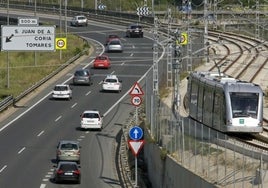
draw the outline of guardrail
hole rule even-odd
[[[9,95],[11,96],[8,96],[3,100],[0,102],[0,112],[1,112],[11,105],[12,103],[13,105],[14,100],[13,96]]]

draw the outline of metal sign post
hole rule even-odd
[[[143,131],[139,126],[135,126],[131,128],[129,132],[129,136],[131,140],[128,141],[130,149],[132,150],[132,152],[135,156],[135,187],[138,187],[138,167],[137,156],[140,150],[144,144],[144,140],[141,140],[143,136]],[[136,82],[131,89],[129,93],[132,97],[131,99],[131,103],[135,106],[136,106],[136,124],[138,124],[138,105],[139,107],[142,102],[142,100],[141,96],[145,94],[144,93],[138,82]]]
[[[135,157],[135,187],[138,187],[138,171],[137,156],[142,148],[144,144],[144,140],[141,140],[141,139],[143,136],[143,131],[139,126],[135,126],[131,128],[129,132],[129,137],[130,135],[131,140],[128,141],[129,146],[131,150]]]

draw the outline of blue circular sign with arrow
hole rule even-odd
[[[143,136],[143,131],[139,126],[136,126],[132,127],[129,131],[129,135],[132,140],[140,140]]]

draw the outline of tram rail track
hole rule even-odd
[[[216,63],[214,59],[214,65],[208,71],[213,71],[218,70],[219,72],[219,67],[225,67],[221,72],[243,81],[251,82],[256,84],[261,85],[256,77],[262,76],[266,76],[260,71],[263,71],[264,67],[268,65],[268,57],[264,57],[261,52],[268,51],[268,45],[264,44],[264,42],[256,39],[244,36],[237,35],[232,33],[232,35],[227,34],[218,32],[209,32],[209,40],[214,43],[218,43],[220,38],[220,41],[226,50],[226,52]],[[250,135],[253,138],[239,137],[237,136],[231,137],[245,144],[258,148],[262,150],[268,151],[268,121],[267,117],[263,117],[263,133]],[[212,54],[217,57],[217,54],[215,50],[212,51],[216,54]],[[230,70],[234,70],[235,74],[231,74],[234,72]],[[227,42],[230,45],[226,45]],[[230,61],[230,56],[232,57]]]
[[[214,65],[212,65],[209,71],[220,71],[237,79],[244,81],[251,82],[256,84],[261,85],[260,80],[262,79],[256,79],[259,77],[265,77],[265,75],[268,75],[268,69],[266,74],[262,72],[265,66],[268,66],[268,57],[264,58],[262,54],[263,51],[268,51],[268,46],[261,41],[244,36],[235,35],[235,34],[230,35],[219,32],[209,32],[209,42],[212,43],[209,56],[210,60],[214,61]],[[258,148],[262,150],[268,151],[268,121],[267,117],[263,117],[263,132],[259,134],[255,134],[249,135],[251,137],[245,137],[246,134],[241,134],[241,137],[231,135],[230,138],[238,141],[251,147]],[[222,68],[222,70],[218,69]]]

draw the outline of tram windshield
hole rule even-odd
[[[258,107],[258,100],[259,96],[258,93],[230,93],[231,103],[233,117],[250,117],[255,118],[257,117]]]

